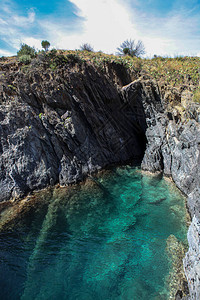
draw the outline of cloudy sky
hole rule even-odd
[[[106,53],[116,53],[116,49],[124,40],[129,39],[142,40],[146,49],[146,56],[151,58],[154,54],[161,55],[196,55],[200,56],[200,0],[104,0],[0,0],[0,56],[15,55],[21,43],[26,43],[33,46],[37,49],[41,49],[41,41],[45,39],[51,43],[52,48],[63,49],[78,49],[82,43],[90,43],[96,51],[100,50]]]

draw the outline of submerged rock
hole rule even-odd
[[[185,250],[183,244],[180,242],[178,240],[174,235],[170,235],[167,240],[167,244],[166,249],[169,259],[169,260],[172,265],[172,269],[170,273],[167,282],[168,280],[170,295],[170,299],[174,299],[174,295],[176,295],[176,299],[178,299],[178,294],[181,298],[180,299],[188,293],[187,281],[186,280],[184,272],[183,267],[182,261],[185,254]]]

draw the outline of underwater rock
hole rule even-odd
[[[185,250],[183,244],[180,242],[178,240],[174,235],[170,235],[167,240],[167,243],[166,250],[169,257],[169,261],[170,261],[172,265],[172,269],[168,277],[168,281],[170,294],[170,299],[174,299],[175,295],[175,299],[179,299],[178,296],[181,300],[184,295],[185,297],[188,293],[188,288],[186,278],[184,273],[182,261],[185,254]]]
[[[161,198],[153,202],[149,202],[149,204],[155,205],[159,205],[164,201],[166,200],[166,197],[162,198]]]

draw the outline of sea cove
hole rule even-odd
[[[178,282],[184,281],[182,262],[185,247],[187,251],[187,214],[184,197],[171,181],[165,179],[161,176],[149,175],[136,168],[128,166],[114,169],[92,178],[83,184],[36,194],[35,205],[29,205],[28,199],[23,208],[4,229],[0,236],[0,286],[2,299],[75,299],[80,300],[91,299],[149,299],[171,299],[174,292],[181,288]],[[14,206],[3,211],[1,220],[14,215]]]

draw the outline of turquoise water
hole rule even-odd
[[[173,235],[180,241],[186,244],[186,211],[183,197],[173,184],[159,177],[143,175],[137,168],[126,167],[115,169],[100,177],[95,178],[87,184],[53,191],[51,196],[41,198],[43,205],[39,208],[35,207],[18,219],[14,229],[0,234],[0,287],[1,299],[46,299],[92,300],[115,299],[125,300],[152,299],[168,299],[169,293],[166,279],[170,271],[171,263],[166,251],[166,242],[169,236]]]

